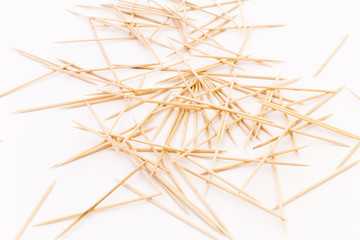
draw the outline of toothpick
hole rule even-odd
[[[139,201],[151,199],[160,195],[161,194],[157,194],[153,195],[145,196],[133,199],[120,202],[116,203],[101,207],[94,208],[94,209],[89,212],[91,213],[113,208],[120,206],[126,205],[132,203],[138,202]],[[83,212],[78,212],[80,213],[76,213],[61,217],[41,222],[34,225],[35,226],[40,226],[55,223],[66,220],[81,216],[82,213],[83,215]]]
[[[340,87],[332,94],[330,94],[320,102],[313,107],[308,111],[305,114],[305,115],[309,115],[319,108],[321,106],[326,102],[328,101],[340,91],[341,91],[342,87]],[[263,146],[276,140],[277,137],[271,139],[264,144],[261,144],[253,148],[257,148]],[[296,121],[292,127],[296,126],[297,124],[301,122],[300,118],[299,120]],[[323,119],[317,119],[320,121],[325,120]],[[288,105],[284,105],[285,108]],[[308,123],[311,124],[313,123]],[[299,130],[301,129],[296,129]]]
[[[223,222],[217,214],[209,204],[204,197],[198,190],[195,186],[186,175],[181,168],[176,163],[175,165],[180,173],[188,184],[192,189],[198,197],[206,207],[216,220],[224,229],[226,231],[226,235],[228,235],[231,239],[231,236],[228,230]]]
[[[348,33],[341,41],[338,45],[333,51],[330,55],[324,62],[317,71],[314,75],[315,78],[323,69],[333,57],[342,46],[345,42],[347,39],[349,35]]]
[[[358,95],[350,89],[348,89],[352,94],[353,95],[359,100],[360,100],[360,96]]]
[[[330,130],[355,139],[360,140],[360,137],[356,135],[340,129],[324,123],[315,119],[311,118],[307,116],[285,108],[276,104],[270,103],[260,100],[258,100],[258,102],[264,105],[275,109],[279,111],[284,112],[290,115],[319,126]]]
[[[102,41],[106,41],[123,40],[136,39],[136,37],[129,36],[131,37],[123,37],[111,38],[107,38],[91,39],[85,39],[77,40],[73,40],[59,41],[54,43],[74,43],[89,42],[98,41],[98,40]]]
[[[277,195],[278,203],[280,214],[281,218],[282,217],[281,221],[284,233],[285,233],[285,221],[283,219],[284,219],[284,211],[283,207],[281,191],[280,186],[280,184],[278,172],[276,165],[272,165],[273,169],[274,178],[275,182]],[[273,160],[275,163],[275,159],[273,156]]]
[[[268,152],[262,159],[248,179],[245,182],[242,188],[243,189],[245,189],[250,182],[258,172],[266,160],[274,151],[281,139],[283,138],[290,128],[291,124],[292,125],[292,121],[291,123],[290,122],[276,141],[275,141],[273,145]]]
[[[227,112],[222,115],[220,126],[217,135],[218,135],[217,142],[216,150],[212,160],[210,169],[213,170],[219,153],[220,146],[222,142],[223,136],[225,129],[226,124],[229,114],[229,112]],[[229,104],[231,95],[234,85],[236,78],[234,77],[231,83],[229,91],[228,96],[224,105],[224,107],[229,107]],[[205,188],[205,193],[206,193],[208,186],[207,182]],[[211,175],[209,175],[209,180],[211,177]]]
[[[51,75],[57,71],[52,71],[48,73],[47,73],[32,80],[18,86],[5,92],[1,94],[0,93],[0,98],[5,96],[18,90],[32,83],[42,79],[46,77]]]
[[[164,205],[157,201],[153,199],[149,199],[150,202],[167,212],[180,220],[194,228],[203,233],[211,238],[219,240],[220,239],[213,234],[194,223],[186,218],[180,215]],[[137,194],[141,196],[143,196],[145,195],[138,190],[128,184],[124,184],[125,187]]]
[[[132,171],[122,180],[118,183],[107,193],[99,200],[93,205],[84,212],[73,222],[63,231],[55,238],[58,239],[66,233],[83,218],[90,212],[95,208],[104,200],[110,195],[117,189],[133,175],[147,163],[145,162],[144,162],[141,164]]]
[[[346,162],[356,151],[360,146],[360,140],[348,153],[342,160],[337,167],[337,169],[339,168],[346,163]]]
[[[15,237],[15,240],[16,240],[20,239],[23,234],[28,226],[31,222],[33,218],[36,214],[52,190],[56,182],[56,181],[57,180],[53,181],[41,198],[40,200],[35,207],[28,218],[27,219],[23,226],[22,226],[20,230]]]
[[[319,181],[310,186],[298,193],[288,199],[284,201],[283,202],[283,206],[284,206],[291,202],[307,193],[312,190],[326,182],[342,173],[351,168],[360,162],[360,159],[356,161],[341,168],[340,168],[333,173]],[[277,209],[279,207],[277,206],[273,209]]]
[[[217,183],[212,180],[209,180],[203,176],[202,176],[187,168],[178,164],[182,169],[201,179],[205,180],[203,181],[208,181],[213,185],[227,192],[232,195],[245,201],[269,213],[274,216],[281,218],[281,216],[264,207],[258,203],[247,198],[241,195],[236,192],[223,187]]]

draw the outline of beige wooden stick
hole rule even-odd
[[[118,183],[107,193],[99,200],[97,202],[84,212],[72,223],[63,231],[55,238],[58,239],[62,236],[67,232],[76,224],[90,212],[95,208],[104,200],[110,195],[124,183],[133,175],[147,163],[148,162],[144,162],[141,164],[132,171],[124,178]]]
[[[185,213],[189,214],[189,213],[184,204],[180,201],[182,193],[178,191],[178,189],[172,186],[173,185],[169,182],[158,173],[155,173],[153,176],[157,179],[159,184],[161,184],[165,191],[169,193],[170,197],[172,197],[174,201],[178,204],[180,208],[184,210]],[[152,182],[152,179],[150,175],[145,172],[141,169],[144,174],[148,179],[148,180]],[[125,152],[133,161],[137,165],[137,161],[127,152]],[[132,150],[136,152],[132,146],[128,141],[126,144]],[[146,169],[150,172],[151,172],[151,168],[149,165],[145,165]],[[137,156],[138,160],[143,161],[142,159]],[[159,190],[157,191],[161,192],[155,184],[153,185]],[[166,169],[165,169],[165,171],[170,171]],[[160,165],[159,168],[161,168]]]
[[[171,159],[167,163],[168,166],[174,163],[179,159],[186,156],[190,153],[191,153],[196,149],[197,149],[206,143],[210,140],[216,137],[218,135],[214,134],[213,135],[202,141],[190,149],[183,153],[179,155],[176,155]],[[196,134],[194,138],[197,136]]]
[[[159,57],[152,47],[151,46],[147,37],[142,34],[138,27],[131,24],[126,23],[126,25],[129,29],[137,38],[146,48],[152,52],[154,56],[155,56],[159,63],[161,63],[161,61]],[[120,17],[120,19],[124,20],[125,19],[122,13],[119,8],[115,7],[114,8],[116,15]]]
[[[102,43],[99,39],[98,34],[94,25],[91,19],[90,18],[89,22],[93,33],[95,38],[98,40],[96,41],[102,53],[104,58],[108,65],[111,70],[112,74],[113,75],[115,80],[121,90],[121,86],[119,80],[112,63],[111,62],[109,57],[105,50],[105,49]]]
[[[235,185],[229,181],[225,179],[225,178],[214,172],[210,169],[205,167],[199,163],[188,157],[186,157],[188,160],[197,166],[201,168],[209,173],[213,175],[224,183],[228,185],[237,191],[250,199],[251,199],[258,202],[255,198],[246,192]],[[210,183],[210,179],[208,179],[209,181]]]
[[[254,149],[261,147],[270,143],[276,140],[279,137],[275,137],[275,138],[270,139],[254,147]],[[295,130],[300,130],[313,124],[311,123],[306,123],[304,124],[299,127],[295,128]],[[328,114],[330,115],[327,115],[317,119],[317,120],[322,121],[330,117],[331,115],[332,117],[332,114]],[[286,135],[290,134],[290,133],[289,131]]]
[[[43,110],[53,108],[67,106],[75,106],[75,105],[79,106],[84,106],[86,105],[85,101],[92,103],[92,104],[96,103],[100,103],[97,101],[101,100],[106,101],[122,99],[124,98],[121,96],[114,97],[110,95],[102,95],[104,96],[100,96],[84,99],[76,100],[58,103],[31,108],[15,111],[15,113],[23,113],[27,112]],[[81,105],[76,105],[79,104],[80,104],[81,102]]]
[[[356,135],[340,129],[324,123],[315,119],[314,119],[302,114],[300,114],[292,110],[287,109],[279,105],[267,102],[260,100],[256,100],[260,103],[264,105],[275,109],[282,112],[286,113],[290,115],[298,118],[303,120],[314,124],[327,129],[344,135],[355,139],[360,140],[360,137]]]
[[[57,167],[59,167],[77,160],[79,159],[87,156],[105,149],[112,147],[112,144],[104,140],[98,144],[87,149],[64,161],[58,163],[52,166],[52,168]],[[155,128],[148,128],[143,131],[147,132],[152,130]],[[133,137],[139,136],[141,133],[138,132],[138,133],[133,134]],[[123,132],[125,133],[133,129],[134,128],[131,128],[126,131]],[[81,129],[86,131],[88,130],[86,129]],[[146,151],[148,149],[141,149]],[[175,151],[173,149],[169,151]],[[148,150],[151,151],[151,149]]]
[[[18,86],[5,92],[1,94],[0,93],[0,97],[3,97],[20,89],[30,84],[46,77],[51,75],[57,71],[54,70],[50,72],[36,78],[32,80]]]
[[[276,165],[273,165],[273,171],[274,177],[276,188],[278,203],[280,214],[281,218],[282,217],[281,221],[283,228],[284,233],[285,231],[285,221],[283,219],[284,219],[284,211],[283,207],[281,191],[280,186],[280,182],[278,174],[278,171]],[[275,162],[276,162],[274,157],[273,160]]]
[[[146,158],[134,150],[121,145],[120,143],[116,141],[109,142],[117,152],[119,152],[119,148],[123,151],[127,153],[131,153],[138,157],[141,161],[145,161],[150,164],[154,165],[155,163],[149,159]],[[87,130],[93,133],[102,138],[107,138],[109,137],[92,129],[87,127],[84,125],[75,121],[72,122],[74,122],[82,127]],[[168,170],[159,166],[159,168],[160,168],[165,171],[169,171]]]
[[[217,141],[216,150],[215,152],[212,160],[210,169],[213,170],[215,166],[216,162],[219,152],[222,141],[224,134],[225,129],[226,131],[226,124],[229,114],[229,112],[227,112],[222,115],[219,129],[217,133]],[[236,78],[234,77],[231,83],[227,98],[225,102],[224,107],[229,108],[229,104],[231,95],[234,85]],[[206,193],[208,188],[208,182],[206,182],[204,193]],[[207,177],[210,179],[211,178],[211,174]]]
[[[319,181],[305,189],[291,197],[283,202],[283,204],[284,206],[312,190],[324,183],[337,176],[338,175],[351,168],[360,162],[360,159],[350,164],[339,169],[333,173]],[[279,207],[277,206],[273,209],[277,209]]]
[[[259,28],[268,28],[283,27],[287,25],[285,24],[269,24],[265,25],[258,25],[244,26],[240,26],[241,29]],[[206,28],[203,29],[207,30],[223,30],[238,29],[238,27],[210,27]]]
[[[347,89],[359,100],[360,100],[360,96],[358,95],[350,89]]]
[[[225,160],[237,161],[246,162],[260,162],[258,161],[262,159],[262,157],[261,157],[255,159],[245,158],[240,158],[232,156],[226,156],[218,155],[218,159]],[[273,158],[272,157],[281,155],[296,151],[297,151],[306,147],[309,147],[307,146],[303,146],[295,148],[294,148],[282,151],[276,152],[270,155],[269,158]],[[206,154],[196,153],[195,152],[191,154],[188,155],[193,156],[199,158],[211,158],[214,156],[210,154]],[[305,165],[300,165],[303,166],[307,166]],[[291,163],[290,165],[292,165]]]
[[[180,167],[176,164],[175,165],[179,172],[183,177],[187,183],[188,183],[195,193],[203,203],[208,209],[209,211],[217,221],[224,229],[228,231],[225,225],[217,214],[209,204],[206,200],[204,196],[202,195],[191,181],[186,175]]]
[[[333,51],[330,55],[320,67],[317,71],[314,76],[315,77],[319,74],[332,58],[342,46],[345,42],[347,39],[349,35],[346,35],[341,41],[338,45]]]
[[[91,211],[89,212],[97,212],[103,210],[112,208],[128,204],[144,200],[151,199],[157,196],[161,195],[162,194],[157,194],[153,195],[145,196],[129,200],[123,201],[118,203],[112,204],[106,206],[95,208]],[[33,226],[38,226],[50,224],[66,220],[76,217],[77,217],[84,213],[82,212],[78,212],[80,213],[77,213],[49,220],[38,223]]]
[[[237,167],[245,165],[253,162],[257,163],[261,162],[261,159],[252,159],[248,161],[245,161],[230,165],[223,167],[213,169],[213,173],[214,171],[215,173],[224,171],[236,168]],[[277,162],[266,160],[265,159],[265,164],[277,165],[290,166],[309,166],[309,165],[297,163],[281,162]],[[208,174],[208,172],[204,172],[200,174],[203,175]]]
[[[258,203],[247,198],[234,191],[228,189],[210,179],[210,180],[205,177],[198,174],[188,168],[185,167],[178,164],[182,169],[199,178],[205,181],[207,181],[211,184],[238,198],[239,198],[269,213],[274,216],[281,218],[281,216],[277,214],[266,208]]]
[[[217,6],[216,2],[215,4],[211,4],[202,6],[198,6],[200,7],[196,9],[200,9],[211,8]],[[226,5],[236,3],[240,0],[234,0],[233,1],[221,2],[218,4],[222,5]],[[245,1],[243,0],[241,0],[241,1]]]
[[[15,240],[16,240],[20,239],[22,235],[28,226],[39,209],[43,203],[46,199],[53,188],[56,182],[56,180],[51,183],[51,184],[47,189],[43,196],[42,196],[40,200],[35,207],[30,215],[27,219],[23,226],[22,226],[20,230],[17,234],[15,238]]]
[[[247,179],[242,188],[243,189],[247,186],[260,169],[265,162],[268,157],[273,153],[278,144],[284,136],[285,136],[293,122],[291,122],[291,124],[290,122],[276,141],[275,141],[273,145],[268,152],[262,159],[248,179]]]
[[[222,56],[207,55],[191,55],[195,57],[208,58],[222,59],[237,60],[244,60],[260,62],[283,62],[279,60],[265,59],[258,59],[246,57],[245,56],[241,57]]]
[[[293,147],[296,148],[297,146],[294,135],[291,131],[290,136],[290,137]],[[280,103],[283,107],[284,105],[284,103],[281,92],[278,88],[277,92],[278,90],[278,94],[280,101]],[[285,119],[287,124],[290,122],[289,118],[286,113],[283,113]],[[299,158],[299,154],[297,150],[295,152],[298,158]],[[283,227],[285,230],[285,226],[283,223]]]
[[[208,106],[209,109],[214,109],[219,110],[226,111],[237,114],[241,116],[250,120],[259,122],[264,123],[271,123],[271,121],[265,119],[260,117],[255,116],[242,112],[226,107],[224,107],[216,105],[206,102],[190,98],[178,95],[173,94],[174,96],[192,101],[199,103],[202,108],[206,108],[203,105]]]
[[[132,36],[128,37],[124,37],[112,38],[107,38],[91,39],[85,39],[77,40],[73,40],[59,41],[54,43],[70,43],[87,42],[98,41],[98,40],[102,41],[111,40],[116,40],[133,39],[137,39],[135,38],[137,37]]]
[[[347,160],[351,157],[360,146],[360,140],[348,153],[342,160],[337,167],[338,168],[345,164]]]
[[[188,219],[182,216],[171,209],[167,207],[158,201],[157,201],[153,199],[148,199],[148,201],[149,201],[160,208],[177,218],[187,224],[194,228],[203,233],[211,238],[219,240],[220,239],[213,234],[194,223]],[[146,196],[138,190],[128,184],[124,184],[125,187],[132,191],[140,196]]]
[[[73,77],[77,78],[81,80],[89,83],[94,84],[94,82],[99,82],[112,85],[116,85],[112,80],[97,76],[93,77],[80,74],[74,72],[66,69],[60,68],[62,67],[58,65],[47,60],[41,58],[29,53],[16,49],[14,49],[22,55],[45,65],[45,67],[64,73],[65,73]],[[132,89],[122,84],[121,86],[126,89]]]

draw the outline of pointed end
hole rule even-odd
[[[341,169],[342,164],[340,166],[339,164],[336,168],[337,171],[340,167]]]
[[[33,227],[37,227],[42,226],[48,224],[45,222],[39,222],[41,223],[37,223],[32,225]]]
[[[12,49],[17,52],[21,54],[22,54],[23,51],[17,48],[15,48],[13,47]]]
[[[359,100],[360,100],[360,96],[358,95],[350,89],[348,87],[348,92],[349,90],[351,94]]]
[[[65,64],[69,64],[70,63],[60,58],[56,58],[57,60]]]
[[[335,90],[335,93],[337,93],[341,91],[346,85],[346,84],[343,85],[339,87],[339,88]]]
[[[12,113],[16,114],[28,112],[25,110],[17,110],[12,112]]]
[[[56,167],[62,166],[58,163],[56,164],[55,164],[49,167],[51,169],[58,168]]]

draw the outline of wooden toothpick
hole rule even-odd
[[[298,193],[286,200],[282,202],[283,206],[284,206],[289,203],[300,197],[326,182],[340,174],[351,168],[360,162],[360,159],[356,161],[343,167],[338,169],[338,170],[326,177],[310,186]],[[280,206],[277,206],[273,209],[276,209]]]
[[[67,232],[83,218],[90,212],[95,208],[104,200],[110,195],[124,183],[133,175],[147,163],[145,162],[144,162],[141,164],[132,171],[124,178],[118,183],[107,193],[99,200],[93,205],[84,212],[73,222],[63,231],[55,238],[58,239],[62,236]]]
[[[343,45],[349,36],[348,33],[341,41],[338,45],[333,51],[330,55],[324,62],[317,71],[314,75],[314,77],[315,77],[319,74],[332,58]]]
[[[15,240],[16,240],[20,239],[22,235],[28,226],[31,222],[33,218],[36,214],[40,208],[43,203],[46,199],[52,190],[56,182],[56,180],[51,183],[51,184],[47,189],[45,193],[43,195],[40,200],[35,207],[28,218],[27,219],[23,226],[22,226],[20,230],[15,237]]]

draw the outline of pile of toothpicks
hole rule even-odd
[[[325,123],[332,113],[314,119],[313,114],[343,89],[316,89],[292,87],[292,83],[301,82],[301,78],[284,76],[280,74],[266,75],[263,70],[282,63],[279,59],[257,58],[244,52],[253,32],[282,27],[282,24],[247,24],[244,15],[246,4],[244,0],[222,1],[211,1],[205,6],[194,1],[178,0],[161,1],[149,0],[124,1],[116,0],[97,6],[79,6],[86,11],[94,13],[89,15],[77,12],[71,12],[87,22],[94,38],[62,41],[58,44],[90,44],[102,53],[106,66],[88,68],[68,59],[49,60],[18,49],[17,52],[47,68],[49,72],[0,95],[1,98],[30,84],[58,73],[70,76],[94,87],[94,91],[75,100],[57,103],[49,103],[17,111],[21,113],[57,108],[88,108],[98,125],[97,129],[89,127],[86,123],[74,121],[81,134],[86,131],[89,137],[98,139],[98,144],[82,149],[70,158],[58,163],[53,167],[60,167],[78,161],[86,161],[87,156],[103,151],[115,151],[120,161],[130,162],[134,168],[125,176],[121,176],[112,189],[108,190],[85,211],[48,220],[36,225],[45,225],[71,219],[71,223],[57,235],[57,239],[71,232],[73,227],[90,214],[136,202],[151,203],[213,239],[239,239],[239,236],[233,236],[223,220],[221,211],[215,211],[207,197],[208,188],[217,188],[222,195],[236,197],[240,203],[272,216],[274,221],[280,221],[286,227],[285,206],[315,188],[356,165],[360,160],[350,161],[350,157],[360,146],[360,136]],[[310,167],[301,158],[301,150],[315,146],[320,140],[332,147],[350,147],[347,155],[340,159],[331,174],[287,199],[283,199],[278,168],[299,168]],[[248,191],[248,186],[258,179],[266,165],[272,167],[265,170],[272,172],[278,204],[272,208],[264,205],[263,199],[259,199]],[[125,64],[112,61],[107,47],[107,43],[123,45],[131,41],[136,43],[136,52],[141,51],[152,61],[145,63]],[[139,197],[105,206],[101,203],[121,187],[125,187]],[[54,181],[46,192],[17,235],[18,240],[54,186]],[[116,102],[117,109],[104,119],[99,117],[93,106],[105,108],[109,102]],[[231,32],[241,32],[238,46],[225,44],[221,41]],[[346,35],[320,66],[314,77],[318,75],[346,41]],[[127,180],[137,173],[152,186],[146,189],[141,185],[129,184]],[[309,127],[326,129],[335,137],[330,138],[307,131]],[[233,181],[225,175],[230,171],[247,175],[244,181]],[[349,146],[341,141],[335,140],[339,134],[358,142],[353,146]],[[305,146],[300,140],[305,137],[313,140],[313,146]],[[257,156],[253,158],[240,156],[242,151],[254,152]],[[178,207],[174,208],[166,205],[164,198],[170,199]],[[246,72],[248,65],[257,70],[258,75]],[[110,31],[119,37],[105,37],[106,31]],[[206,227],[197,224],[194,218],[202,219]],[[280,147],[285,142],[289,148]],[[230,153],[229,148],[238,150]],[[354,96],[360,100],[359,96],[352,92]]]

